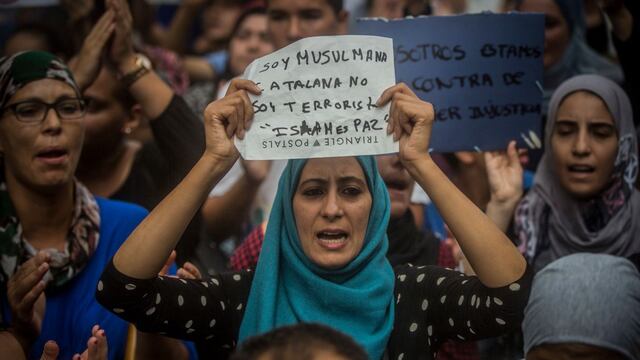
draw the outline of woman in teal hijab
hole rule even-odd
[[[204,342],[218,358],[226,358],[239,341],[284,325],[301,322],[316,322],[331,326],[351,336],[366,349],[371,359],[434,359],[441,343],[448,339],[468,340],[494,336],[519,327],[528,296],[532,276],[523,257],[504,234],[451,183],[435,164],[427,152],[434,115],[431,105],[418,99],[405,84],[399,84],[388,89],[381,95],[378,104],[392,103],[388,130],[399,143],[400,157],[414,179],[427,191],[455,235],[478,276],[468,277],[455,271],[433,267],[398,266],[393,270],[385,257],[388,245],[386,231],[389,214],[389,196],[372,157],[355,157],[290,160],[281,178],[256,273],[248,271],[221,274],[204,281],[174,279],[156,276],[186,226],[209,192],[239,157],[232,136],[243,137],[254,112],[246,93],[260,94],[258,87],[248,80],[233,80],[227,95],[209,105],[205,114],[207,147],[201,159],[182,182],[141,224],[123,245],[103,273],[96,295],[104,306],[144,331],[165,333],[171,336]]]

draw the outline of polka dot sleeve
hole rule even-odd
[[[424,266],[416,267],[408,266],[396,267],[396,295],[395,328],[389,343],[391,353],[399,354],[416,351],[429,354],[427,358],[435,358],[435,351],[447,338],[460,341],[473,340],[497,336],[520,327],[528,297],[533,274],[529,266],[520,279],[513,283],[499,288],[490,288],[483,285],[477,277],[464,275],[456,271],[434,266]],[[419,356],[414,358],[426,358]]]
[[[211,347],[232,350],[235,346],[253,275],[250,271],[235,272],[220,275],[203,280],[188,280],[164,276],[143,280],[131,278],[119,272],[110,261],[97,286],[96,298],[105,307],[123,319],[134,324],[140,330],[192,341],[208,342],[207,347]]]

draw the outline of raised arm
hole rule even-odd
[[[513,282],[522,277],[526,268],[525,260],[504,233],[454,185],[449,180],[431,158],[428,151],[434,116],[433,106],[421,100],[402,82],[385,90],[378,101],[379,106],[391,101],[391,106],[388,129],[399,142],[401,160],[417,183],[425,190],[438,209],[443,218],[458,241],[463,251],[482,283],[489,287],[500,287]]]
[[[240,234],[243,225],[248,218],[249,212],[254,201],[259,188],[262,183],[268,175],[271,167],[271,161],[265,160],[241,160],[241,164],[237,164],[235,169],[232,170],[224,181],[229,180],[234,180],[233,185],[222,194],[216,194],[208,198],[202,208],[202,214],[206,224],[209,235],[216,241],[221,241],[231,236]],[[244,169],[242,172],[233,170],[239,170],[240,166]],[[233,179],[228,176],[232,175]]]
[[[164,34],[162,46],[181,54],[188,50],[185,46],[188,42],[189,33],[193,24],[193,20],[197,18],[202,9],[206,5],[206,0],[182,0],[172,19],[168,29]]]
[[[209,105],[205,111],[206,148],[203,155],[183,181],[157,206],[134,231],[114,256],[114,264],[117,270],[130,277],[141,279],[153,278],[161,269],[189,222],[205,200],[211,189],[231,167],[239,156],[233,142],[233,135],[243,138],[253,116],[253,109],[246,92],[260,93],[258,87],[252,82],[245,80],[234,80],[227,95]]]
[[[137,63],[138,59],[133,47],[133,21],[129,6],[125,0],[106,0],[107,8],[115,14],[115,28],[114,35],[109,52],[109,58],[121,75],[125,76],[134,72],[140,67]],[[172,89],[151,69],[132,83],[128,89],[130,93],[141,107],[145,116],[150,119],[155,119],[159,117],[169,105],[174,94]]]
[[[484,154],[491,195],[486,211],[487,215],[503,232],[506,232],[512,220],[515,209],[523,194],[523,171],[516,148],[515,141],[511,141],[506,152],[487,152]]]

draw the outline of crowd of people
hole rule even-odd
[[[377,106],[392,105],[387,131],[398,142],[399,152],[387,155],[283,160],[245,160],[240,157],[233,140],[245,137],[255,113],[249,96],[260,96],[262,89],[241,75],[252,61],[308,36],[347,35],[357,16],[396,18],[423,15],[452,15],[467,12],[473,1],[455,0],[182,0],[178,5],[154,7],[144,0],[62,0],[56,7],[4,9],[0,73],[0,357],[10,359],[421,359],[640,359],[640,208],[638,95],[635,45],[640,34],[638,3],[616,0],[495,0],[497,11],[544,12],[543,150],[526,152],[511,141],[503,151],[436,154],[428,152],[435,109],[401,82],[378,94]]]

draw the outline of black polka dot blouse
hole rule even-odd
[[[419,266],[403,265],[395,268],[395,321],[385,357],[389,359],[435,359],[438,347],[446,340],[452,339],[459,341],[474,340],[496,336],[520,327],[532,280],[532,271],[528,268],[522,277],[514,283],[498,288],[490,288],[483,285],[477,277],[465,275],[455,271],[434,266]],[[111,262],[105,270],[97,286],[96,297],[101,304],[125,320],[135,324],[139,330],[197,342],[200,348],[206,347],[209,353],[220,359],[228,357],[235,347],[253,276],[252,271],[245,271],[221,274],[205,280],[187,280],[163,276],[145,280],[133,279],[119,272]]]

